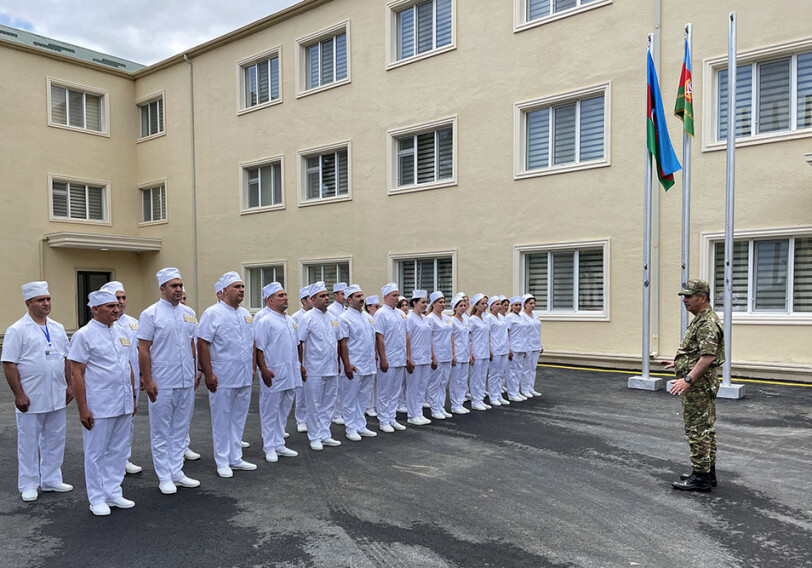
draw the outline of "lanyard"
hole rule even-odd
[[[47,322],[45,326],[40,326],[41,331],[43,332],[46,338],[47,343],[50,345],[51,343],[50,334],[47,327]]]

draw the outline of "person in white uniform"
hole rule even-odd
[[[454,360],[453,325],[450,318],[443,313],[446,307],[446,299],[441,291],[435,291],[429,297],[431,311],[427,319],[432,331],[431,342],[433,367],[430,373],[427,394],[427,399],[430,405],[432,418],[440,420],[453,416],[445,410],[446,392],[448,386],[452,364]]]
[[[125,475],[125,466],[131,438],[132,416],[135,412],[134,376],[130,360],[131,342],[114,324],[119,314],[118,300],[111,292],[97,291],[89,294],[89,304],[94,318],[73,335],[68,357],[71,362],[72,384],[83,429],[84,466],[87,492],[91,512],[97,516],[109,516],[111,507],[130,508],[136,504],[123,496],[121,484]]]
[[[544,352],[541,337],[541,329],[542,325],[540,319],[533,314],[536,303],[535,298],[529,294],[525,294],[522,298],[524,308],[521,316],[531,325],[528,332],[528,352],[521,387],[521,394],[526,397],[537,397],[542,395],[535,388],[535,384],[537,373],[537,366],[540,354]]]
[[[490,342],[492,357],[489,364],[488,389],[490,404],[494,406],[509,405],[510,403],[502,397],[502,388],[504,384],[507,367],[513,356],[510,351],[508,321],[501,316],[501,296],[493,296],[488,301],[489,311],[484,317],[489,326]]]
[[[23,298],[28,312],[6,330],[2,352],[2,360],[5,377],[14,395],[17,430],[18,486],[23,501],[36,501],[39,486],[44,492],[70,492],[74,487],[63,482],[61,467],[63,462],[66,433],[66,406],[74,397],[69,383],[70,367],[67,359],[68,341],[64,326],[48,317],[52,307],[47,281],[35,281],[22,285]]]
[[[292,317],[287,315],[288,295],[279,282],[271,282],[263,288],[263,294],[266,299],[267,315],[255,324],[255,340],[257,365],[260,371],[260,394],[259,405],[263,447],[266,461],[273,463],[277,462],[279,456],[294,457],[299,453],[286,447],[284,442],[285,428],[293,403],[295,389],[302,386],[300,361],[301,347],[299,342],[297,326]]]
[[[474,295],[471,299],[472,306],[469,319],[469,323],[471,334],[471,350],[472,360],[469,367],[470,373],[469,383],[472,409],[483,411],[492,407],[484,403],[486,380],[491,356],[489,327],[488,322],[484,320],[484,314],[487,309],[488,297],[480,293]]]
[[[141,365],[141,381],[149,398],[150,443],[154,468],[159,481],[159,491],[167,495],[177,493],[177,487],[195,488],[201,485],[199,481],[186,476],[183,471],[186,442],[194,407],[195,386],[198,380],[196,354],[194,343],[197,321],[195,311],[181,303],[183,284],[180,271],[172,266],[158,270],[156,276],[161,298],[142,312],[139,319],[140,325],[137,336],[139,358]]]
[[[407,365],[411,364],[412,369],[407,368],[406,387],[406,400],[408,423],[415,425],[429,425],[432,421],[423,415],[423,407],[426,397],[430,367],[436,367],[436,362],[432,362],[432,348],[431,343],[432,331],[424,312],[428,304],[428,293],[424,290],[414,290],[410,302],[412,310],[407,317],[407,331],[409,339],[407,343]]]
[[[506,378],[509,401],[514,402],[521,402],[528,399],[520,393],[522,375],[526,364],[527,353],[528,333],[529,323],[521,316],[522,302],[521,295],[509,299],[509,306],[510,312],[506,317],[509,327],[509,338],[510,348],[514,358],[508,363]]]
[[[345,291],[348,285],[344,282],[339,282],[333,285],[333,301],[328,308],[328,312],[337,320],[347,310],[347,301]],[[337,381],[336,398],[332,413],[332,422],[338,425],[344,425],[344,421],[342,417],[342,411],[343,405],[342,401],[343,393],[343,384],[341,380]],[[339,359],[339,375],[342,371],[341,362]]]
[[[251,387],[255,370],[253,318],[248,311],[240,305],[244,298],[245,286],[238,272],[227,272],[219,280],[223,300],[205,311],[201,318],[198,330],[198,352],[206,386],[209,391],[214,455],[218,476],[225,478],[232,478],[234,469],[249,471],[258,467],[242,459],[242,438],[251,398]]]
[[[342,443],[332,438],[330,430],[332,412],[336,399],[338,368],[338,343],[340,330],[338,320],[328,312],[329,295],[323,282],[316,282],[311,289],[311,297],[314,307],[302,317],[299,327],[299,339],[302,343],[302,366],[307,377],[306,386],[308,436],[312,450],[322,450],[324,445],[331,446],[338,446]]]
[[[464,293],[457,293],[451,301],[451,307],[453,314],[450,319],[452,326],[452,338],[454,351],[449,380],[448,393],[452,414],[469,414],[469,410],[463,406],[468,384],[469,365],[471,360],[470,349],[470,326],[464,317],[467,304]]]
[[[377,397],[377,368],[372,380],[372,384],[366,410],[365,412],[368,417],[373,418],[377,417],[376,405]],[[374,315],[380,307],[380,301],[378,295],[372,295],[365,298],[365,307],[364,305],[365,314],[374,327]],[[377,365],[377,353],[376,355],[376,367]]]
[[[190,448],[190,432],[187,430],[184,447],[184,452],[183,456],[185,461],[195,461],[200,459],[201,455]],[[202,374],[199,364],[197,365],[194,390],[197,391]],[[187,293],[184,287],[180,303],[185,306],[187,303]],[[197,339],[196,332],[195,330],[194,344],[196,360],[198,360],[197,355]]]
[[[349,307],[339,318],[340,330],[340,339],[339,346],[342,362],[343,374],[339,379],[343,384],[343,405],[342,414],[346,429],[346,437],[352,441],[360,441],[362,437],[374,437],[378,435],[368,429],[364,412],[366,408],[376,370],[375,339],[374,323],[363,310],[364,302],[364,295],[359,285],[351,285],[344,290]]]
[[[307,414],[306,399],[306,390],[303,383],[306,382],[306,376],[302,375],[303,385],[295,388],[295,406],[294,415],[297,426],[297,432],[307,433],[307,423],[306,418]],[[301,307],[292,317],[297,326],[300,324],[302,318],[313,306],[310,296],[310,285],[299,289],[299,296]]]
[[[376,347],[378,355],[379,371],[377,377],[377,409],[380,431],[391,433],[397,430],[405,430],[405,426],[396,421],[396,410],[407,363],[406,352],[408,337],[406,326],[406,314],[397,307],[399,300],[398,284],[391,282],[382,287],[381,294],[383,305],[375,314]]]
[[[122,283],[118,281],[111,281],[101,287],[100,290],[109,292],[114,294],[118,300],[120,313],[119,318],[114,324],[131,341],[131,357],[130,361],[134,374],[136,406],[138,406],[141,388],[140,383],[140,375],[137,344],[137,336],[139,325],[138,319],[132,317],[126,314],[127,301],[127,297]],[[142,472],[143,468],[131,462],[130,459],[132,451],[132,441],[131,439],[125,471],[128,474],[134,475]],[[135,423],[133,421],[133,434],[134,436]],[[132,420],[135,421],[135,415]]]

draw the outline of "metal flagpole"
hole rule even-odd
[[[691,136],[683,129],[683,165],[682,188],[682,240],[681,263],[681,281],[684,288],[689,278],[690,264],[690,196],[691,174]],[[688,22],[685,26],[685,39],[687,43],[689,56],[692,60],[692,24]],[[683,305],[681,310],[680,331],[680,338],[684,336],[688,322],[688,312]],[[689,94],[685,93],[686,99]]]

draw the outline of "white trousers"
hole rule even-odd
[[[295,420],[297,424],[306,423],[307,410],[306,403],[306,393],[305,382],[302,387],[295,387]]]
[[[539,360],[540,350],[528,351],[525,365],[525,369],[521,384],[521,392],[528,392],[535,390],[535,386],[538,360]]]
[[[473,365],[469,365],[470,374],[469,387],[470,385],[471,405],[482,404],[484,399],[485,393],[486,379],[490,362],[488,358],[476,359]]]
[[[84,463],[86,486],[88,498],[91,505],[96,505],[122,496],[121,484],[125,475],[125,468],[131,437],[132,417],[129,413],[121,416],[109,418],[95,418],[93,427],[90,431],[82,427],[84,453]]]
[[[337,376],[308,376],[305,386],[306,392],[308,437],[310,441],[320,441],[331,437],[330,426],[337,394]]]
[[[337,419],[342,416],[343,402],[343,382],[340,380],[336,380],[336,395],[333,407],[331,419]],[[339,375],[337,378],[343,377],[343,372],[340,367],[339,371]]]
[[[294,401],[294,389],[289,389],[278,391],[272,391],[263,386],[260,387],[259,404],[263,450],[266,454],[272,451],[278,451],[285,448],[284,435],[286,424]]]
[[[52,487],[63,482],[61,468],[63,462],[66,433],[66,408],[49,412],[37,413],[15,413],[18,433],[17,441],[18,463],[18,488],[20,492],[29,489],[35,489],[40,486]]]
[[[140,398],[140,380],[138,376],[135,377],[134,402],[137,408]],[[127,459],[129,462],[132,452],[132,447],[134,435],[134,423],[136,415],[132,415],[133,425],[130,442],[130,447],[127,454]]]
[[[498,400],[501,398],[502,386],[504,385],[508,362],[508,354],[498,355],[495,354],[489,364],[488,387],[489,398],[492,400]]]
[[[404,372],[401,378],[401,380],[396,408],[407,406],[407,391],[406,393],[407,385],[407,373],[404,366]]]
[[[406,373],[406,402],[408,418],[412,419],[423,416],[423,405],[426,399],[426,394],[430,368],[430,364],[414,365],[414,371],[410,374]]]
[[[192,416],[194,401],[194,390],[192,386],[183,388],[160,388],[155,402],[149,402],[150,440],[154,468],[160,483],[178,480],[184,476],[182,471],[184,460],[183,455],[186,448],[189,429]]]
[[[344,375],[339,376],[339,383],[341,384],[343,405],[342,410],[342,415],[345,425],[347,434],[357,432],[367,427],[367,423],[364,414],[369,399],[373,381],[374,374],[366,375],[355,373],[354,378],[350,380]]]
[[[367,405],[366,412],[375,411],[376,407],[377,397],[377,373],[373,373],[371,381],[370,394]]]
[[[379,423],[383,425],[395,422],[396,411],[399,401],[405,371],[405,367],[389,367],[388,371],[384,372],[379,369],[377,376],[377,410]]]
[[[219,387],[215,393],[209,392],[209,400],[211,413],[214,456],[217,468],[225,467],[239,463],[242,459],[242,449],[241,442],[251,398],[251,386],[228,388]]]
[[[451,408],[458,408],[463,406],[468,386],[469,362],[462,363],[458,362],[455,366],[451,367],[448,388],[448,392]]]
[[[449,381],[451,369],[451,362],[439,362],[436,369],[430,371],[427,393],[427,399],[431,407],[432,414],[443,414],[446,402],[446,391]]]
[[[527,352],[515,352],[512,361],[509,361],[506,375],[508,396],[513,397],[517,396],[522,391],[521,384],[523,375],[525,372],[525,368],[527,356]]]

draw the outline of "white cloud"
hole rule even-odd
[[[35,33],[144,64],[151,64],[181,52],[294,4],[298,0],[268,0],[261,2],[254,0],[197,0],[193,2],[174,0],[137,0],[133,1],[103,0],[4,0],[0,13],[0,23],[28,30]]]

